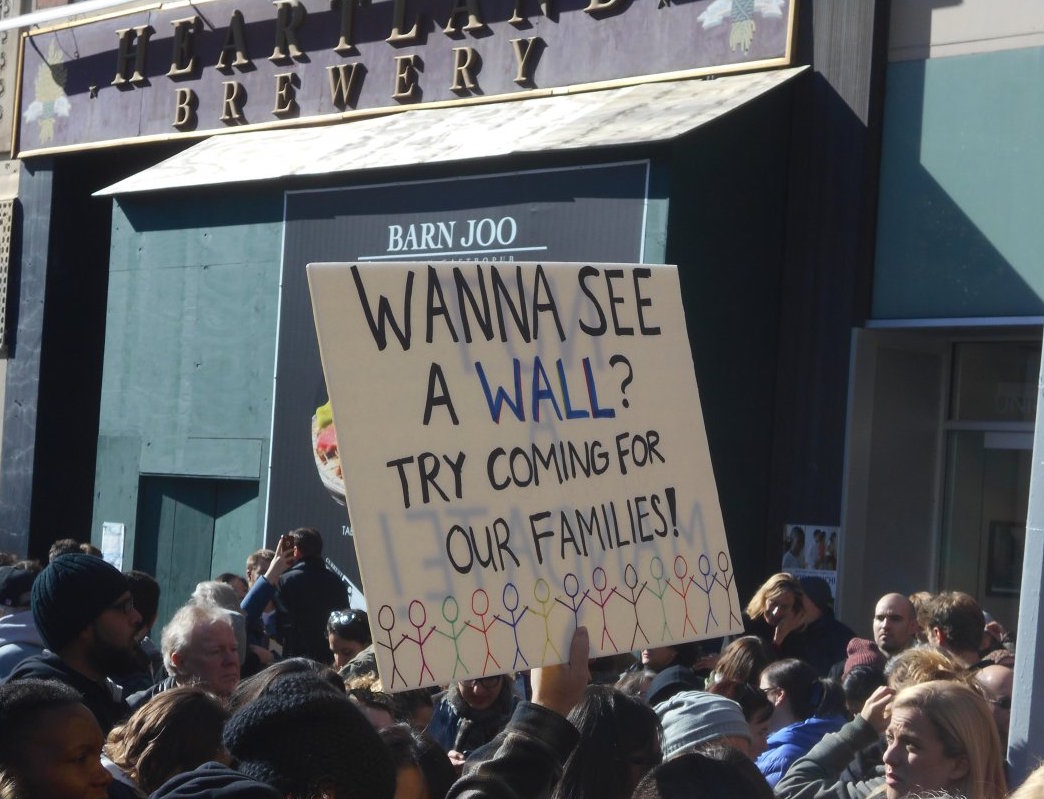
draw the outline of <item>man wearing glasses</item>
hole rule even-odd
[[[101,558],[76,552],[58,557],[39,574],[32,587],[31,608],[36,626],[47,648],[44,653],[27,658],[14,669],[7,682],[30,677],[64,682],[82,694],[84,704],[92,711],[105,734],[117,723],[129,715],[129,709],[122,696],[122,688],[111,681],[108,675],[134,667],[135,636],[142,618],[135,609],[125,576]]]

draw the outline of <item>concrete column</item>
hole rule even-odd
[[[1044,758],[1044,626],[1040,612],[1044,577],[1044,371],[1042,371],[1038,387],[1033,456],[1025,541],[1016,652],[1016,659],[1009,738],[1008,759],[1011,765],[1012,787],[1019,784]]]
[[[32,167],[23,164],[19,181],[19,195],[13,227],[18,256],[12,258],[12,301],[17,297],[9,351],[4,402],[3,444],[0,453],[0,539],[0,550],[25,556],[28,552],[35,457],[41,357],[49,248],[53,172],[50,163],[35,162]]]

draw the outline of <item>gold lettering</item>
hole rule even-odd
[[[171,67],[167,74],[168,77],[172,77],[192,74],[195,70],[195,35],[198,31],[199,21],[198,15],[193,17],[170,21],[174,28],[172,47],[173,51]]]
[[[476,88],[476,84],[472,70],[478,59],[477,53],[470,47],[453,48],[454,60],[453,73],[454,77],[450,90],[455,91],[472,90]]]
[[[226,123],[241,123],[246,120],[242,112],[242,106],[245,93],[241,84],[236,81],[222,81],[223,90],[222,113],[219,120]]]
[[[330,0],[332,10],[339,11],[340,37],[334,51],[341,55],[352,54],[355,50],[353,39],[354,29],[354,14],[356,7],[370,6],[370,0]]]
[[[225,41],[215,67],[220,71],[229,71],[233,66],[239,68],[249,66],[251,62],[247,54],[245,28],[245,23],[242,13],[238,10],[234,10],[229,23]],[[230,65],[228,60],[231,55],[236,59]]]
[[[486,27],[480,16],[478,0],[455,0],[455,5],[451,9],[447,23],[442,31],[448,35],[460,33],[457,27],[457,18],[466,12],[469,20],[462,30],[470,31]]]
[[[610,11],[619,4],[620,0],[589,0],[589,4],[584,9],[585,12],[590,13],[598,13]]]
[[[393,99],[410,99],[417,90],[417,79],[416,54],[395,57],[395,89],[392,95]]]
[[[272,112],[275,115],[283,115],[295,113],[298,108],[296,100],[295,82],[297,78],[296,73],[283,73],[275,75],[276,81],[276,102]]]
[[[535,60],[530,62],[530,56],[533,52],[535,43],[543,43],[539,36],[526,39],[510,39],[518,67],[514,81],[522,86],[531,83],[533,70],[535,66]]]
[[[118,86],[129,82],[142,84],[145,80],[147,53],[149,38],[155,32],[151,25],[145,25],[134,28],[120,29],[116,31],[119,41],[116,75],[110,85]],[[129,78],[125,75],[133,62],[134,71]]]
[[[394,0],[393,5],[393,27],[390,35],[386,40],[387,43],[398,44],[410,42],[416,39],[418,35],[419,25],[419,21],[415,21],[411,29],[405,33],[401,33],[405,25],[406,0]]]
[[[175,90],[175,113],[172,125],[178,129],[195,129],[197,120],[196,110],[198,103],[198,99],[195,92],[191,89],[182,87]]]
[[[349,105],[354,105],[355,83],[360,64],[356,62],[349,64],[341,64],[327,67],[331,92],[331,102],[342,111]]]
[[[303,5],[295,0],[276,0],[273,4],[277,9],[275,47],[269,61],[278,62],[300,58],[303,54],[298,42],[297,35],[307,16],[307,11]]]

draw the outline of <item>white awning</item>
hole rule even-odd
[[[331,125],[215,135],[173,157],[95,193],[110,195],[294,177],[326,175],[415,164],[462,161],[521,153],[574,150],[671,140],[727,113],[783,83],[805,69],[801,67],[701,80],[666,81],[508,102],[411,110]]]

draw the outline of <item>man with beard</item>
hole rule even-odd
[[[142,618],[135,608],[126,577],[118,570],[98,557],[79,553],[60,555],[39,574],[32,587],[31,608],[34,622],[48,650],[21,662],[9,676],[7,682],[28,678],[54,680],[67,684],[82,694],[83,702],[94,714],[105,735],[117,723],[129,715],[129,707],[122,697],[122,688],[109,679],[109,675],[133,666],[137,631]]]

